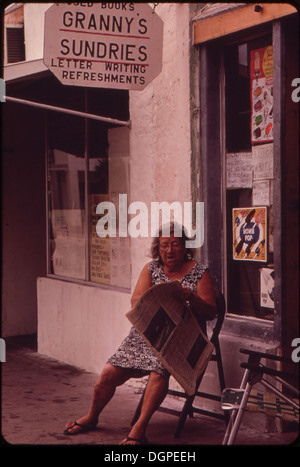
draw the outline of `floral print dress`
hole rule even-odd
[[[167,378],[169,376],[169,372],[164,368],[157,356],[156,356],[143,338],[133,326],[128,335],[121,344],[114,355],[109,358],[108,363],[114,366],[125,368],[132,369],[134,377],[141,377],[148,374],[153,370],[162,376]],[[197,262],[185,276],[181,279],[182,287],[190,287],[193,292],[196,292],[197,285],[207,268],[204,264]],[[164,282],[169,282],[170,280],[163,271],[162,265],[156,260],[153,260],[149,265],[149,271],[152,286]]]

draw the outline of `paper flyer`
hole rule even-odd
[[[270,308],[274,308],[274,269],[267,268],[263,268],[261,269],[260,270],[260,280],[261,284],[260,297],[260,305],[263,307]]]

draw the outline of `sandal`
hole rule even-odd
[[[76,435],[82,433],[91,431],[96,430],[96,425],[83,425],[75,421],[72,425],[68,427],[64,430],[64,434],[67,435]],[[70,431],[76,426],[80,427],[80,430],[78,430],[74,432]]]
[[[128,441],[132,441],[139,445],[147,445],[148,443],[148,442],[147,438],[140,438],[142,439],[135,438],[128,436],[127,436],[125,440],[119,444],[124,445],[129,444]]]

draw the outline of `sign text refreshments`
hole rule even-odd
[[[160,73],[162,64],[162,48],[163,22],[148,4],[144,3],[65,3],[52,5],[45,13],[45,30],[44,63],[63,84],[123,89],[143,89]]]
[[[101,218],[97,221],[96,228],[96,233],[100,238],[109,237],[125,237],[129,236],[134,238],[141,237],[157,237],[160,225],[162,228],[162,236],[170,236],[170,222],[174,221],[174,235],[178,237],[182,237],[182,225],[185,229],[185,233],[188,239],[184,245],[188,248],[198,248],[202,246],[204,241],[204,202],[195,202],[194,214],[195,220],[193,224],[193,207],[192,202],[175,202],[169,203],[165,201],[161,202],[150,202],[150,212],[146,203],[139,201],[134,201],[128,205],[127,200],[127,194],[119,194],[118,209],[112,201],[103,201],[98,204],[96,208],[96,213]]]

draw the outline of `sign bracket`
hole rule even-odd
[[[125,121],[120,120],[88,113],[60,107],[50,105],[32,101],[22,99],[13,97],[5,96],[6,102],[12,102],[20,104],[28,105],[52,111],[55,111],[72,115],[80,117],[92,119],[116,125],[125,126],[131,129],[131,120]]]

